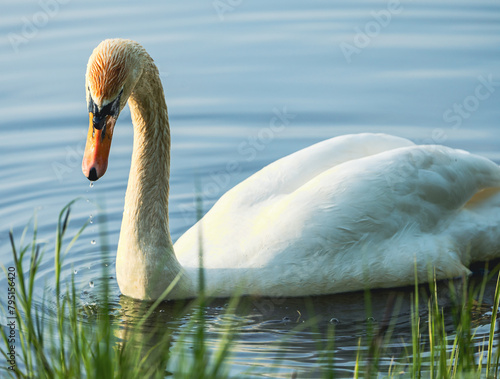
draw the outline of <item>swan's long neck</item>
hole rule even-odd
[[[139,242],[149,243],[153,241],[172,251],[172,245],[168,225],[168,211],[170,148],[170,134],[167,109],[162,88],[157,74],[146,70],[128,101],[134,127],[134,136],[132,160],[125,202],[125,212],[132,216],[137,230],[136,237]]]
[[[130,108],[134,130],[133,152],[117,255],[117,277],[122,293],[132,297],[145,299],[158,297],[178,275],[182,269],[175,256],[168,226],[168,207],[170,160],[170,134],[167,108],[162,87],[157,68],[151,60],[147,62],[142,75],[131,95],[128,102]],[[177,291],[189,285],[181,280],[177,287]]]

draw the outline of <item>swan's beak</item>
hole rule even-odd
[[[110,149],[116,118],[109,115],[96,119],[91,111],[89,113],[90,123],[82,165],[82,170],[85,176],[91,181],[95,181],[102,177],[106,171],[107,168]]]

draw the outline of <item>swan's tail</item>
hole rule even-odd
[[[475,194],[465,205],[458,217],[458,222],[453,225],[452,233],[452,237],[461,244],[463,253],[462,262],[467,265],[472,262],[479,261],[484,261],[500,257],[500,238],[498,238],[500,227],[500,187],[485,189]]]

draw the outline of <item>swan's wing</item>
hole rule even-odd
[[[500,168],[487,159],[461,151],[439,146],[408,146],[346,161],[323,171],[293,191],[278,193],[258,202],[251,194],[252,186],[242,186],[240,191],[222,198],[211,211],[176,243],[175,248],[181,263],[187,267],[196,267],[198,255],[197,238],[201,224],[206,267],[217,269],[241,269],[246,281],[255,287],[251,290],[259,294],[259,287],[268,294],[300,295],[300,288],[304,288],[304,294],[335,292],[411,284],[416,261],[420,279],[427,279],[428,267],[432,267],[439,278],[452,277],[468,272],[465,265],[471,260],[467,255],[471,248],[483,249],[480,245],[470,245],[482,239],[486,230],[490,233],[489,245],[485,249],[496,254],[500,253],[500,195],[495,191],[500,185]],[[243,201],[247,196],[253,200],[247,204]],[[489,212],[483,222],[484,209]]]
[[[333,138],[320,142],[273,162],[227,192],[219,201],[221,205],[226,206],[225,202],[239,203],[243,206],[249,206],[283,194],[290,194],[320,174],[342,163],[402,147],[413,146],[412,142],[406,139],[384,134],[363,133],[359,134],[346,135]]]
[[[500,168],[490,160],[461,151],[439,146],[414,146],[394,150],[342,164],[320,175],[266,211],[254,219],[256,227],[249,235],[262,236],[260,245],[254,252],[264,254],[255,260],[255,264],[266,262],[267,267],[292,265],[311,266],[303,270],[295,270],[292,275],[324,276],[318,283],[338,283],[341,291],[361,289],[366,285],[371,288],[412,284],[416,262],[420,280],[427,280],[430,268],[439,279],[460,276],[468,271],[465,266],[471,261],[500,255]],[[274,241],[267,250],[265,241]],[[273,251],[282,251],[268,260]],[[335,291],[334,286],[323,293]],[[480,195],[486,190],[487,196]],[[475,199],[476,195],[484,199]],[[468,203],[472,199],[475,204]]]
[[[240,227],[242,231],[255,222],[256,213],[260,212],[270,202],[276,202],[284,196],[292,194],[298,189],[326,171],[343,163],[397,148],[414,145],[410,140],[385,134],[376,134],[364,133],[336,137],[315,144],[271,163],[224,194],[204,217],[204,222],[211,233],[210,241],[223,243],[225,237],[233,233],[240,234],[233,227]],[[197,223],[180,238],[175,245],[176,255],[185,262],[189,260],[195,261],[197,254],[196,244],[198,229]],[[205,247],[209,249],[213,244],[206,241]]]
[[[369,237],[372,242],[395,238],[404,230],[413,229],[415,234],[435,231],[446,226],[452,215],[460,210],[479,190],[500,185],[499,167],[487,159],[461,151],[439,146],[410,146],[356,159],[349,160],[325,170],[291,192],[275,192],[257,203],[252,191],[261,191],[266,182],[263,178],[267,173],[260,172],[225,195],[203,219],[207,247],[228,245],[235,241],[245,246],[232,246],[239,251],[254,245],[262,247],[263,255],[272,241],[293,241],[298,238],[314,236],[323,244],[330,242],[340,248]],[[252,178],[257,185],[253,187],[249,182]],[[305,244],[312,243],[310,239]]]
[[[289,196],[285,201],[295,204],[306,204],[298,214],[307,228],[322,230],[326,236],[330,226],[358,233],[358,239],[369,233],[373,233],[372,240],[391,237],[410,227],[418,233],[436,233],[447,227],[453,216],[460,212],[472,197],[485,189],[500,186],[500,169],[496,164],[485,158],[442,146],[414,146],[392,150],[376,155],[344,163],[319,175]]]

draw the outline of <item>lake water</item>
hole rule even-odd
[[[93,220],[65,259],[63,277],[68,282],[73,271],[83,302],[92,302],[104,279],[111,283],[113,306],[124,320],[135,315],[135,303],[121,297],[115,281],[101,274],[106,264],[113,270],[132,148],[132,128],[128,107],[121,115],[115,131],[107,174],[91,188],[80,169],[88,122],[83,81],[88,57],[101,40],[114,37],[131,38],[143,44],[159,66],[169,108],[172,137],[170,224],[174,241],[196,221],[194,176],[200,176],[204,211],[208,210],[223,193],[267,164],[294,151],[333,136],[361,132],[383,132],[405,137],[420,143],[439,143],[481,154],[500,164],[500,83],[500,5],[497,1],[336,1],[195,0],[188,2],[80,2],[68,0],[3,1],[0,23],[0,261],[5,267],[13,264],[7,230],[13,229],[17,241],[30,218],[37,213],[39,239],[47,246],[36,296],[40,302],[44,291],[54,292],[53,246],[58,213],[65,204],[76,197],[83,197],[73,208],[69,235],[73,235],[88,218]],[[304,299],[253,299],[245,310],[231,315],[238,320],[235,355],[232,359],[231,374],[255,377],[289,377],[296,371],[299,377],[315,377],[328,366],[316,341],[326,342],[330,319],[338,319],[333,349],[337,374],[352,376],[359,337],[366,334],[367,326],[363,293],[312,298],[315,315],[320,317],[318,332],[287,333],[310,316]],[[220,336],[226,305],[222,300],[208,309],[207,320],[214,344]],[[173,304],[162,305],[164,328],[180,332],[192,312],[177,314]],[[411,333],[407,310],[403,304],[392,347],[396,352]],[[379,313],[373,317],[380,320],[390,291],[376,291],[372,298]],[[99,215],[106,218],[106,240],[100,239]],[[269,128],[276,116],[285,122],[279,131]],[[478,343],[490,326],[479,321]],[[227,169],[228,162],[236,162],[237,171]],[[487,303],[478,320],[492,309]]]

